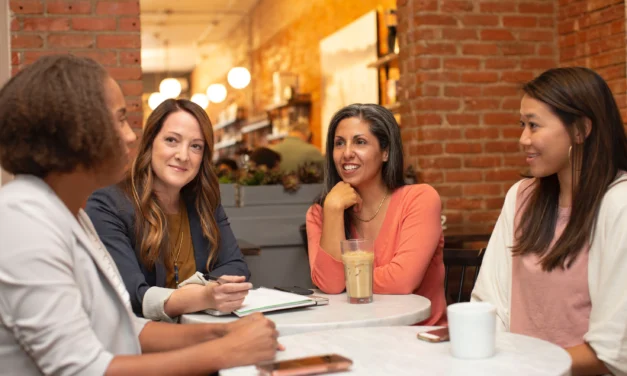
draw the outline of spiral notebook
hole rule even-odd
[[[243,303],[241,308],[233,312],[237,316],[242,317],[257,312],[267,312],[295,308],[312,306],[316,305],[316,301],[306,296],[296,294],[262,287],[256,289],[250,290]]]

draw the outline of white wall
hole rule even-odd
[[[11,77],[11,58],[10,35],[10,19],[9,0],[0,0],[0,87]],[[0,168],[0,186],[8,182],[12,177]]]

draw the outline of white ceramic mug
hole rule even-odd
[[[496,309],[492,304],[484,302],[466,302],[449,305],[447,309],[451,350],[451,353],[454,357],[464,359],[476,359],[487,358],[493,356],[495,352],[496,320]]]

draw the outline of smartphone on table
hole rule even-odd
[[[313,292],[312,290],[296,286],[275,286],[274,288],[277,290],[306,296],[311,294],[312,296]]]
[[[256,365],[260,375],[267,376],[297,376],[319,374],[329,373],[348,370],[353,362],[348,358],[335,354],[322,355],[295,359],[262,364]]]
[[[417,334],[417,338],[425,341],[437,343],[438,342],[444,342],[449,340],[449,332],[448,327],[443,327],[445,328],[441,328],[423,332]]]

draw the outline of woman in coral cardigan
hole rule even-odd
[[[340,241],[352,238],[362,238],[373,239],[375,256],[373,286],[374,294],[418,294],[431,300],[433,314],[423,323],[428,325],[445,323],[444,269],[442,251],[444,241],[440,222],[441,204],[438,193],[428,184],[405,185],[403,178],[403,151],[399,129],[392,113],[381,106],[374,104],[354,104],[337,111],[330,123],[326,145],[326,168],[325,187],[320,200],[310,208],[307,214],[307,230],[312,281],[323,291],[332,294],[341,293],[345,288],[344,270],[341,258]]]

